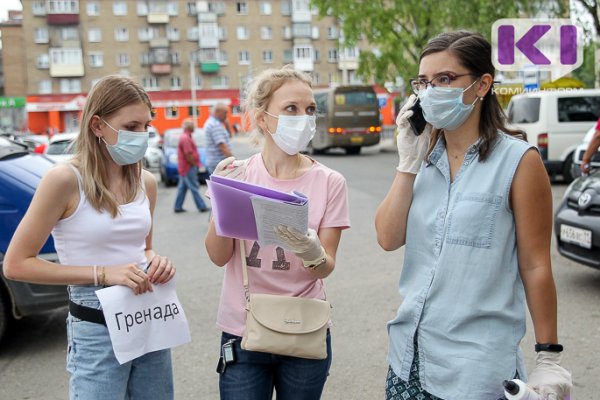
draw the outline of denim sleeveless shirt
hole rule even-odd
[[[407,381],[414,354],[414,335],[418,341],[420,381],[424,390],[445,400],[464,399],[488,400],[502,398],[502,380],[514,378],[516,371],[523,380],[527,378],[519,344],[525,333],[525,303],[524,288],[518,270],[515,223],[508,199],[514,175],[522,157],[532,146],[526,142],[499,132],[499,137],[487,159],[481,163],[478,157],[479,141],[470,146],[454,181],[450,182],[450,170],[443,136],[437,143],[415,180],[413,198],[408,217],[404,262],[399,288],[403,301],[394,319],[388,323],[389,345],[388,362],[397,376]]]

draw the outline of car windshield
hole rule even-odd
[[[512,123],[534,123],[539,120],[540,98],[528,97],[524,97],[522,98],[513,98],[508,109],[508,120]]]
[[[69,154],[73,154],[74,148],[75,147],[71,144],[74,142],[70,141],[58,141],[50,144],[48,147],[46,154],[52,155]]]

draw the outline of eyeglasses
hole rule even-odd
[[[421,79],[414,79],[410,80],[410,84],[412,89],[414,93],[418,95],[421,91],[425,91],[428,86],[437,87],[450,87],[452,82],[461,77],[470,75],[471,76],[476,76],[474,73],[456,74],[448,72],[437,75],[431,80]]]

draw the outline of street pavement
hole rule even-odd
[[[388,140],[383,145],[366,149],[358,156],[346,156],[341,150],[314,158],[343,173],[348,183],[352,227],[343,233],[338,253],[336,270],[326,281],[328,298],[333,305],[333,326],[332,330],[333,362],[323,396],[325,400],[352,399],[382,399],[387,366],[386,359],[387,344],[386,321],[392,319],[401,300],[396,290],[402,264],[403,250],[384,252],[376,243],[374,224],[375,210],[385,195],[393,178],[397,159],[393,143]],[[192,343],[173,350],[176,399],[218,399],[218,377],[215,371],[218,357],[220,334],[214,325],[224,270],[211,264],[205,252],[203,240],[208,224],[208,216],[196,211],[190,196],[186,198],[187,213],[173,214],[175,190],[159,184],[159,196],[155,213],[154,246],[159,253],[169,256],[177,267],[178,293],[190,324]],[[65,309],[18,321],[0,347],[0,399],[67,399],[68,377],[65,371],[66,343],[64,320],[66,313]],[[600,339],[600,272],[566,260],[557,254],[553,240],[552,255],[553,267],[559,295],[559,337],[565,348],[563,365],[573,373],[575,383],[573,399],[598,399],[600,369],[597,352]],[[529,371],[533,365],[533,334],[530,320],[523,347]],[[258,150],[249,147],[247,138],[235,138],[234,153],[241,159]],[[555,206],[563,195],[566,185],[554,182],[553,193]]]

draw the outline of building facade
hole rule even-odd
[[[87,92],[100,78],[109,74],[120,74],[136,78],[149,93],[156,108],[155,125],[160,132],[167,128],[181,125],[182,120],[192,114],[192,89],[195,95],[199,126],[208,117],[210,105],[222,100],[231,106],[233,122],[239,122],[239,107],[245,86],[251,76],[267,68],[289,64],[312,75],[315,86],[324,86],[361,83],[356,74],[360,49],[364,44],[349,48],[343,47],[343,37],[335,18],[328,16],[320,18],[307,0],[236,1],[232,0],[189,1],[139,0],[23,0],[21,40],[5,44],[13,51],[23,51],[24,69],[6,73],[6,80],[12,79],[12,72],[27,95],[30,131],[41,132],[49,128],[60,131],[76,130],[80,110]]]

